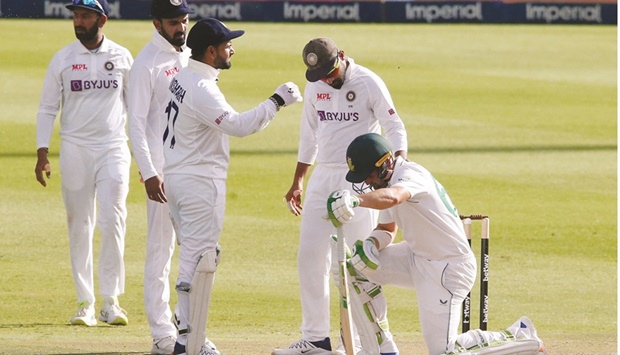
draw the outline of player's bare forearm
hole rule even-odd
[[[381,210],[390,208],[407,200],[410,196],[409,192],[404,188],[397,186],[393,187],[383,188],[364,194],[358,196],[360,202],[359,206]]]

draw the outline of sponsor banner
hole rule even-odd
[[[541,2],[537,0],[526,2],[519,0],[507,0],[503,2],[490,0],[474,1],[461,0],[451,1],[327,1],[225,1],[188,0],[190,7],[194,10],[194,14],[190,16],[192,20],[208,17],[214,17],[224,21],[311,22],[351,22],[422,23],[519,23],[564,24],[617,24],[617,3],[609,3],[610,0],[575,2],[571,0],[564,2]],[[73,13],[64,7],[70,2],[61,0],[0,0],[0,17],[36,18],[71,18]],[[125,19],[150,19],[150,0],[108,0],[110,5],[110,18]]]
[[[438,23],[535,23],[558,24],[617,24],[617,4],[540,3],[503,3],[486,1],[470,2],[463,1],[453,2],[415,2],[385,2],[385,22]]]

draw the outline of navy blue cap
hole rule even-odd
[[[151,16],[154,18],[164,18],[168,19],[175,18],[180,16],[189,14],[193,14],[194,12],[189,6],[186,0],[152,0],[151,7]]]
[[[66,8],[72,11],[76,8],[82,8],[94,11],[107,16],[110,12],[109,5],[107,0],[72,0],[72,4],[66,5]]]
[[[236,30],[232,31],[220,21],[214,18],[205,18],[195,23],[189,32],[186,43],[189,48],[196,50],[207,48],[209,46],[215,46],[241,36],[246,32],[243,30]]]

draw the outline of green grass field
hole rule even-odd
[[[357,62],[374,70],[385,80],[409,132],[410,158],[425,165],[444,184],[461,213],[491,215],[490,329],[500,330],[524,314],[533,319],[551,354],[617,354],[617,26],[298,24],[230,23],[229,27],[245,29],[247,34],[236,41],[232,70],[221,73],[219,85],[237,111],[249,109],[271,94],[281,82],[292,80],[302,88],[305,82],[301,50],[309,38],[330,36]],[[74,40],[71,20],[1,20],[0,60],[0,258],[0,354],[95,353],[144,353],[150,351],[151,340],[143,307],[142,281],[145,249],[145,200],[135,164],[128,204],[129,212],[126,251],[127,288],[120,300],[131,318],[128,327],[71,327],[68,322],[76,309],[76,295],[71,274],[57,155],[60,140],[55,134],[50,148],[53,176],[46,189],[34,180],[36,115],[45,69],[54,52]],[[300,311],[296,264],[298,220],[289,213],[281,199],[290,184],[295,165],[301,104],[280,111],[279,116],[265,131],[243,139],[233,139],[225,227],[221,240],[223,255],[215,283],[208,326],[209,337],[228,355],[269,354],[273,347],[284,346],[299,338]],[[391,327],[403,355],[425,353],[417,316],[415,292],[387,287]],[[147,21],[111,21],[104,27],[107,35],[136,54],[152,37],[152,25]],[[333,302],[332,339],[337,333],[337,304]],[[479,307],[474,303],[474,322]]]

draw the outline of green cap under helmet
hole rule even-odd
[[[392,145],[386,138],[379,134],[375,133],[368,133],[357,137],[350,143],[347,149],[347,163],[349,170],[346,176],[346,180],[353,183],[361,183],[376,169],[381,168],[385,161],[392,156]]]

